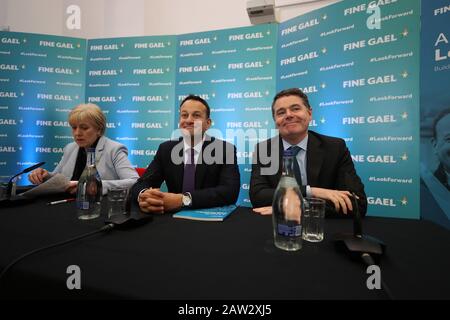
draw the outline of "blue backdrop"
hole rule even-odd
[[[72,140],[66,114],[73,106],[84,101],[96,103],[105,111],[108,121],[106,135],[127,145],[131,161],[135,166],[144,167],[151,161],[159,144],[170,137],[177,124],[179,102],[189,93],[201,95],[211,104],[213,125],[209,132],[237,144],[242,181],[239,204],[249,205],[248,190],[251,158],[254,144],[275,134],[270,105],[276,91],[290,87],[299,87],[309,95],[313,110],[312,130],[344,138],[349,146],[357,169],[364,182],[369,200],[368,215],[419,218],[419,97],[428,93],[419,91],[420,0],[381,1],[378,12],[368,2],[351,0],[335,4],[282,23],[180,35],[85,40],[65,37],[7,32],[0,32],[0,176],[4,178],[37,161],[47,161],[46,168],[52,170],[60,158],[63,146]],[[433,97],[444,91],[448,73],[441,72],[434,83],[426,81]],[[448,13],[436,15],[430,10],[434,24],[446,29]],[[434,49],[435,35],[430,39],[421,41]],[[448,50],[448,42],[440,44],[444,55]],[[448,5],[448,1],[441,1],[436,7]],[[431,61],[423,51],[423,60]],[[425,15],[422,28],[427,28]]]
[[[449,89],[450,77],[450,29],[449,25],[450,17],[450,0],[436,0],[434,1],[423,1],[422,6],[421,71],[421,94],[420,98],[421,104],[421,119],[420,123],[421,133],[420,147],[421,201],[421,211],[424,218],[438,223],[450,229],[450,192],[434,175],[440,162],[437,156],[438,149],[432,144],[433,128],[433,121],[441,111],[450,109],[450,93]],[[450,129],[447,125],[446,139],[439,149],[446,154],[447,164],[450,160]],[[443,129],[440,136],[445,136]]]

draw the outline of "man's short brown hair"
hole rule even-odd
[[[291,96],[296,96],[300,98],[304,103],[308,109],[311,109],[307,95],[302,91],[298,88],[291,88],[280,91],[276,94],[273,100],[272,105],[272,115],[274,115],[274,106],[277,100],[282,97]]]

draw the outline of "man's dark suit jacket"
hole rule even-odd
[[[422,179],[420,179],[420,196],[421,218],[423,219],[432,221],[450,230],[450,220],[447,215],[439,205],[434,198],[433,193],[426,185]]]
[[[447,176],[444,167],[442,163],[440,163],[438,167],[434,173],[435,177],[450,191],[450,187],[448,183]]]
[[[367,210],[367,200],[364,190],[364,186],[356,172],[348,149],[343,139],[322,135],[312,131],[308,131],[308,139],[306,159],[308,186],[315,187],[338,190],[347,190],[353,192],[359,197],[358,206],[361,215],[364,216]],[[272,203],[273,196],[281,176],[283,145],[280,135],[273,138],[262,142],[256,146],[252,167],[250,186],[250,199],[254,207],[270,206]],[[259,151],[260,149],[269,151],[263,151],[262,155],[268,152],[267,156],[271,158],[278,157],[278,169],[276,175],[261,175],[261,168],[270,166],[261,162]],[[337,213],[331,202],[327,201],[327,207],[326,212],[327,216],[341,215],[341,213]],[[279,143],[279,153],[272,156],[270,151],[273,143]],[[304,197],[306,193],[306,186],[301,187]]]
[[[240,189],[240,175],[237,163],[236,149],[232,144],[208,136],[203,143],[202,151],[197,162],[195,176],[195,191],[191,192],[192,198],[192,208],[202,208],[228,205],[236,203]],[[172,161],[171,155],[174,148],[178,148],[174,153],[178,153],[179,159],[183,159],[183,139],[175,141],[171,140],[160,144],[155,157],[142,176],[131,189],[131,198],[133,203],[137,205],[137,199],[140,191],[145,188],[159,188],[164,180],[168,188],[168,192],[175,193],[182,193],[184,169],[184,163],[176,164]],[[212,155],[213,162],[207,158],[208,153]]]

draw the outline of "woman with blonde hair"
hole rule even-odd
[[[70,112],[68,121],[72,129],[72,134],[75,141],[66,145],[62,158],[56,168],[51,173],[41,167],[31,172],[28,178],[33,184],[40,184],[56,173],[60,173],[72,180],[66,192],[75,193],[77,188],[77,183],[86,165],[87,158],[86,149],[91,148],[95,148],[95,161],[98,172],[102,180],[103,188],[103,194],[106,194],[110,189],[120,187],[129,187],[134,184],[138,177],[138,175],[128,159],[128,150],[125,146],[104,136],[106,125],[106,120],[105,116],[99,107],[91,103],[78,105]]]

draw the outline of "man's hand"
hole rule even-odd
[[[179,210],[182,206],[182,194],[168,193],[162,193],[163,200],[164,204],[164,210],[165,212],[169,212]]]
[[[172,193],[162,192],[158,189],[149,189],[140,194],[138,201],[140,209],[144,212],[149,213],[161,213],[175,211],[182,207],[182,194],[178,194]]]
[[[34,184],[40,184],[45,181],[49,174],[48,171],[42,168],[38,168],[34,170],[28,175],[28,180]]]
[[[267,207],[263,207],[253,208],[253,212],[262,215],[271,215],[272,213],[272,206],[265,206]]]
[[[147,189],[139,195],[138,201],[140,209],[144,212],[147,213],[164,213],[164,207],[163,194],[165,194],[158,189]]]
[[[348,191],[334,190],[321,188],[311,187],[311,192],[313,197],[329,200],[333,203],[337,212],[341,210],[345,214],[353,210],[351,198],[352,194]]]

